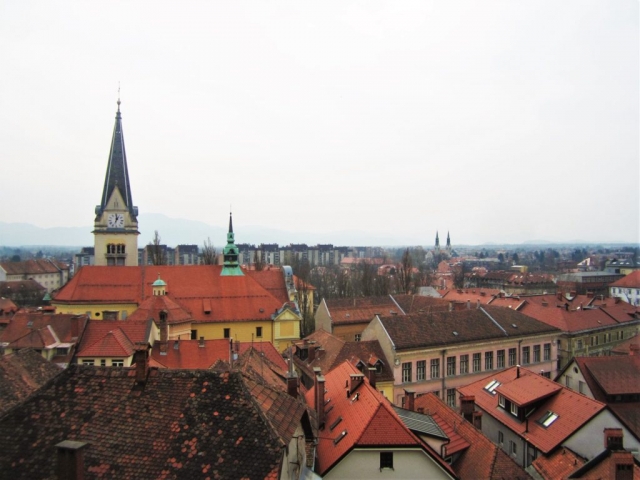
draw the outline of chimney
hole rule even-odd
[[[137,344],[135,351],[134,350],[133,360],[136,366],[136,382],[140,385],[145,384],[147,377],[149,368],[148,359],[148,345],[144,344]]]
[[[473,416],[475,409],[475,396],[460,396],[460,402],[461,406],[460,408],[460,412],[465,419],[470,422],[473,422]]]
[[[516,378],[520,378],[520,365],[518,365],[520,364],[516,365]]]
[[[415,411],[415,393],[414,391],[410,391],[405,389],[405,403],[404,408],[411,411]]]
[[[350,377],[349,384],[349,388],[348,395],[352,394],[363,382],[364,380],[364,375],[362,374],[351,374]]]
[[[611,450],[623,450],[623,430],[620,428],[604,428],[604,445],[606,449]]]
[[[480,299],[477,300],[476,309],[480,309],[481,308],[481,304]]]
[[[614,304],[619,304],[620,302],[620,297],[614,297]]]
[[[365,370],[370,386],[375,389],[376,387],[376,374],[377,372],[375,367],[369,367]]]
[[[476,429],[481,430],[482,421],[482,417],[483,413],[480,411],[474,411],[473,414],[473,419],[472,423]]]
[[[324,416],[325,416],[324,408],[325,380],[321,373],[320,368],[316,367],[314,368],[315,380],[315,408],[317,416],[318,422],[318,428],[323,430],[325,420]]]
[[[179,350],[180,338],[180,336],[178,336],[178,339],[174,341],[174,350]]]
[[[205,343],[204,338],[202,335],[199,339],[199,340],[198,344],[200,348],[204,348],[205,347]]]
[[[297,398],[298,394],[298,378],[297,374],[294,370],[293,372],[287,372],[287,390],[288,394],[294,398]]]
[[[632,343],[630,346],[629,351],[629,355],[638,355],[640,351],[640,345],[637,343]]]
[[[316,349],[315,345],[311,345],[311,343],[308,348],[308,363],[310,363],[314,361],[315,359],[315,349]]]
[[[84,480],[84,448],[89,444],[81,441],[64,440],[56,445],[57,453],[57,478],[60,480]]]
[[[592,298],[594,297],[594,293],[590,291],[589,292],[588,291],[586,295],[587,297],[588,298]]]
[[[468,298],[466,305],[466,307],[469,311],[471,308],[471,303],[469,299]]]
[[[298,377],[293,367],[292,347],[290,345],[288,354],[289,358],[288,359],[289,368],[287,374],[287,390],[288,394],[294,398],[297,398],[298,394]]]
[[[560,302],[561,301],[563,300],[563,296],[562,292],[558,292],[557,294],[557,298]]]

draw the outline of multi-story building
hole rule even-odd
[[[62,287],[69,280],[69,266],[63,263],[53,259],[36,259],[19,262],[0,262],[0,282],[14,282],[28,280],[33,280],[41,285],[50,293]]]
[[[375,316],[362,335],[362,340],[378,339],[386,356],[394,364],[394,383],[393,402],[400,407],[405,400],[406,391],[410,390],[417,395],[435,392],[452,407],[459,404],[457,389],[486,376],[490,372],[497,372],[515,365],[527,365],[550,377],[555,376],[557,362],[559,329],[507,308],[486,306],[449,312],[418,313],[402,316]]]
[[[631,305],[640,306],[640,270],[637,270],[628,274],[624,277],[611,284],[609,288],[609,297],[619,298]]]
[[[527,368],[514,366],[508,369],[489,375],[459,389],[461,397],[461,412],[465,418],[473,418],[474,414],[481,413],[481,431],[522,466],[527,468],[539,457],[547,457],[561,447],[566,447],[584,458],[591,459],[603,451],[602,432],[614,429],[621,431],[629,446],[637,451],[640,443],[633,433],[623,425],[605,404],[573,391]]]

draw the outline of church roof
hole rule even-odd
[[[99,207],[102,211],[106,206],[116,186],[117,186],[130,213],[135,216],[137,213],[133,205],[127,166],[127,162],[122,127],[122,121],[120,109],[120,100],[117,101],[118,105],[109,156],[103,191]]]

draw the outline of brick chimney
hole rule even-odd
[[[288,394],[294,398],[297,398],[298,394],[298,376],[296,372],[293,367],[292,347],[289,347],[289,353],[288,366],[289,368],[287,374],[287,390]]]
[[[310,363],[314,361],[316,356],[315,353],[316,353],[316,349],[315,345],[310,344],[308,347],[308,363]]]
[[[367,378],[371,387],[375,389],[376,387],[376,377],[377,371],[375,367],[369,367],[365,370]]]
[[[460,411],[463,417],[469,422],[473,422],[473,415],[475,411],[475,396],[460,396],[460,405],[461,403]]]
[[[318,429],[324,429],[325,417],[324,405],[325,401],[324,397],[325,395],[325,379],[321,373],[320,368],[316,367],[314,368],[315,380],[315,408],[317,416],[318,422]]]
[[[168,331],[167,316],[167,312],[161,311],[159,315],[160,342],[159,344],[160,350],[160,355],[167,355],[168,339]]]
[[[136,366],[136,382],[139,384],[144,384],[147,378],[149,367],[148,356],[149,352],[148,349],[148,345],[144,344],[137,344],[133,357],[133,361]]]
[[[415,410],[415,392],[413,391],[408,390],[404,389],[405,395],[405,403],[404,408],[408,410],[413,411]]]
[[[349,385],[348,395],[352,394],[364,381],[364,375],[362,374],[350,374]]]
[[[483,412],[479,411],[474,411],[473,414],[473,419],[472,423],[476,429],[481,430],[482,422],[482,418]]]
[[[203,336],[202,335],[199,339],[198,345],[200,348],[204,348],[205,346],[205,341]]]
[[[80,441],[65,440],[55,445],[57,450],[57,478],[60,480],[84,480],[85,476],[84,471],[84,450],[88,443]]]

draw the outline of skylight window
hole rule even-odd
[[[334,445],[337,445],[347,434],[348,433],[346,429],[345,428],[333,441]]]
[[[538,423],[539,423],[545,427],[548,427],[556,421],[559,416],[559,415],[551,411],[547,411],[538,421]]]
[[[330,431],[332,431],[343,419],[340,415],[330,426]]]
[[[496,395],[497,392],[495,391],[497,387],[498,387],[502,384],[500,382],[496,380],[492,380],[491,382],[484,387],[484,389],[493,395]]]

